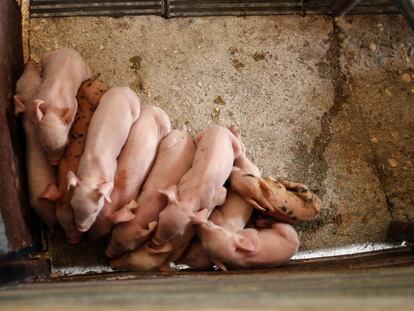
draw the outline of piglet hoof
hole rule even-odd
[[[163,263],[159,268],[159,271],[162,272],[171,272],[175,271],[168,262],[167,263]]]
[[[229,129],[233,134],[234,135],[235,135],[237,139],[241,139],[241,132],[239,128],[235,125],[233,125],[229,127]]]

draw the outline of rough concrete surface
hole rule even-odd
[[[394,218],[414,220],[414,116],[414,37],[413,32],[402,17],[389,16],[377,17],[344,18],[338,22],[340,32],[344,39],[342,54],[343,69],[348,78],[353,94],[350,100],[357,108],[364,124],[370,136],[370,143],[375,155],[374,163],[388,202],[389,209]],[[367,28],[371,31],[362,31]]]
[[[263,175],[285,176],[308,184],[320,194],[323,202],[321,217],[316,221],[299,227],[302,249],[311,249],[341,246],[353,243],[382,242],[386,240],[385,230],[390,220],[390,210],[395,214],[413,209],[410,193],[413,183],[413,82],[404,82],[399,77],[405,73],[414,73],[413,48],[414,35],[400,16],[355,16],[335,21],[328,17],[265,16],[259,17],[218,17],[166,19],[154,17],[32,19],[30,43],[32,58],[38,61],[43,51],[69,45],[79,50],[93,70],[111,85],[129,85],[140,94],[144,102],[153,102],[167,111],[175,127],[186,126],[193,134],[213,123],[224,125],[239,124],[250,156],[263,171]],[[390,169],[388,158],[396,159],[397,166]],[[60,241],[52,247],[59,247]]]

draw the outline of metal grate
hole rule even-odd
[[[268,0],[211,0],[168,0],[169,16],[173,17],[180,16],[194,16],[217,15],[255,15],[278,14],[311,14],[326,13],[331,1],[327,0],[323,1],[308,1],[292,0],[288,1]]]
[[[329,14],[333,0],[161,0],[157,1],[151,0],[134,0],[130,1],[120,0],[114,0],[110,1],[102,0],[30,0],[30,9],[31,17],[53,17],[76,16],[113,16],[136,15],[158,15],[166,17],[195,16],[224,15],[262,15],[285,14]],[[350,13],[358,14],[367,13],[397,13],[399,12],[392,0],[362,0]]]
[[[101,0],[30,0],[30,13],[31,17],[54,17],[77,16],[114,16],[137,15],[163,15],[163,0],[134,0],[130,1],[120,0],[113,0],[109,1]]]
[[[285,1],[277,0],[189,0],[168,0],[168,17],[189,16],[224,15],[255,15],[278,14],[326,14],[330,13],[330,7],[334,1],[330,0],[308,0],[306,1],[296,0]],[[363,0],[360,4],[355,7],[350,13],[358,14],[367,13],[398,13],[398,9],[394,4],[392,0]]]

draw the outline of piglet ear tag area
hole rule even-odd
[[[172,185],[166,189],[162,189],[158,190],[158,192],[166,196],[168,200],[169,203],[173,203],[173,202],[177,201],[177,187],[176,185]]]
[[[14,98],[14,112],[15,116],[19,115],[21,113],[26,111],[25,106],[20,96],[19,95],[15,95]]]
[[[105,200],[109,203],[112,203],[112,201],[110,197],[111,194],[114,186],[114,183],[112,182],[106,182],[100,185],[99,184],[98,191],[99,193],[104,196]]]
[[[44,116],[45,112],[44,106],[45,102],[44,100],[39,99],[35,99],[32,103],[32,113],[31,113],[33,120],[38,121],[36,122],[41,122]]]
[[[42,194],[40,198],[46,199],[54,202],[58,200],[60,196],[60,194],[57,187],[54,183],[50,183],[47,187],[44,193]]]
[[[208,210],[205,208],[195,213],[190,217],[193,224],[199,225],[207,223],[208,215]]]
[[[152,247],[151,249],[152,253],[157,254],[163,254],[171,252],[173,249],[173,245],[170,243],[168,242],[158,247],[154,248]]]
[[[236,248],[243,251],[252,252],[255,250],[255,247],[253,243],[247,239],[243,237],[237,235],[235,238],[235,240]]]
[[[67,175],[67,191],[69,191],[72,187],[76,187],[79,183],[79,179],[75,174],[73,171],[69,171]]]
[[[131,220],[135,217],[134,213],[132,213],[130,206],[127,204],[120,209],[115,212],[111,215],[111,220],[112,220],[114,224],[118,224],[124,222],[130,221]]]
[[[62,117],[62,121],[67,125],[71,124],[74,119],[76,111],[76,109],[68,108],[64,111],[64,113]]]

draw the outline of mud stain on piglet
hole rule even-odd
[[[121,189],[121,190],[126,188],[127,182],[127,172],[124,170],[119,170],[117,173],[115,183],[115,187]]]

